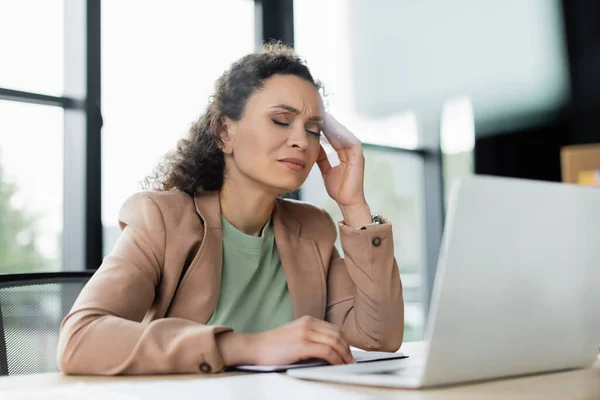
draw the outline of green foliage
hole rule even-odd
[[[17,188],[14,183],[10,183],[5,180],[2,166],[0,163],[0,273],[9,273],[30,272],[46,270],[48,265],[47,261],[37,250],[35,246],[35,219],[27,215],[25,211],[15,208],[12,203],[13,198],[17,192]]]

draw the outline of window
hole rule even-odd
[[[475,125],[472,103],[468,96],[452,98],[446,102],[442,112],[440,132],[441,146],[443,161],[444,201],[447,206],[453,183],[464,174],[473,174],[473,151],[475,140]]]
[[[64,1],[60,0],[47,1],[43,0],[0,0],[0,53],[2,57],[0,64],[0,87],[17,90],[61,96],[63,92],[64,80],[63,74],[64,56]]]
[[[141,189],[140,183],[153,169],[164,154],[175,147],[177,140],[185,135],[192,122],[200,116],[212,92],[214,82],[229,65],[238,58],[254,50],[254,2],[245,0],[205,1],[187,0],[174,3],[163,1],[130,0],[125,2],[102,2],[102,107],[104,119],[102,153],[102,216],[104,227],[104,254],[111,250],[120,232],[117,223],[118,210],[127,197]],[[160,20],[160,30],[155,24]],[[135,20],[135,29],[131,28]]]
[[[12,273],[57,270],[61,270],[61,235],[63,227],[63,108],[44,106],[0,100],[0,273]]]
[[[63,225],[63,108],[0,100],[0,273],[14,273],[61,270],[62,249],[61,240]],[[64,2],[60,0],[49,2],[42,0],[28,0],[20,1],[0,0],[0,53],[2,57],[0,64],[0,88],[58,96],[63,94],[64,46]]]

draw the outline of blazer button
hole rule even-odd
[[[377,247],[380,246],[381,242],[381,238],[377,236],[373,238],[372,241],[373,246]]]
[[[204,373],[209,373],[213,370],[212,369],[209,363],[204,362],[199,366],[200,370]]]

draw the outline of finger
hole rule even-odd
[[[342,328],[337,325],[331,323],[326,321],[320,320],[315,320],[315,324],[311,328],[314,330],[321,331],[333,336],[340,337],[346,349],[350,350],[350,343],[346,337]],[[350,352],[350,356],[352,357],[352,352]]]
[[[341,327],[335,324],[322,320],[310,317],[309,317],[304,321],[306,324],[304,329],[326,332],[332,335],[336,335],[341,337],[345,345],[349,348],[349,342],[346,337]]]
[[[340,357],[344,363],[353,363],[353,358],[349,349],[349,346],[343,341],[339,335],[333,335],[329,333],[325,332],[314,331],[310,331],[308,338],[314,342],[318,343],[323,344],[333,349]]]
[[[329,114],[326,114],[325,118],[323,131],[325,136],[337,153],[340,163],[353,165],[362,163],[363,156],[362,143],[350,131]]]
[[[310,324],[309,328],[313,330],[328,332],[330,332],[334,334],[342,335],[342,330],[339,326],[323,320],[315,319],[310,320]]]
[[[350,143],[360,143],[357,137],[346,127],[338,121],[330,114],[326,113],[324,120],[324,132],[327,139],[329,140],[329,136],[332,136],[334,140],[339,140]],[[331,135],[327,135],[328,132]]]
[[[337,351],[328,345],[317,342],[308,342],[305,346],[302,353],[301,358],[303,359],[318,358],[324,360],[333,365],[345,364],[344,360]]]
[[[308,338],[313,341],[325,344],[335,349],[340,355],[346,363],[353,363],[353,358],[349,346],[347,342],[341,333],[331,329],[327,329],[317,330],[316,329],[309,332]]]
[[[326,114],[324,119],[323,132],[327,139],[335,150],[337,151],[350,148],[357,145],[360,145],[360,141],[352,134],[353,133],[340,123],[332,116],[330,114]]]
[[[317,160],[317,164],[322,174],[323,175],[327,174],[331,169],[332,168],[330,164],[326,153],[323,147],[321,145],[319,155]]]

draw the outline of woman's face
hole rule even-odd
[[[298,189],[305,181],[319,154],[320,146],[320,138],[324,113],[321,98],[315,86],[309,82],[293,75],[274,75],[265,81],[263,87],[250,96],[246,104],[242,117],[239,121],[227,120],[227,133],[222,136],[225,142],[226,164],[226,178],[240,179],[257,184],[277,195]]]

